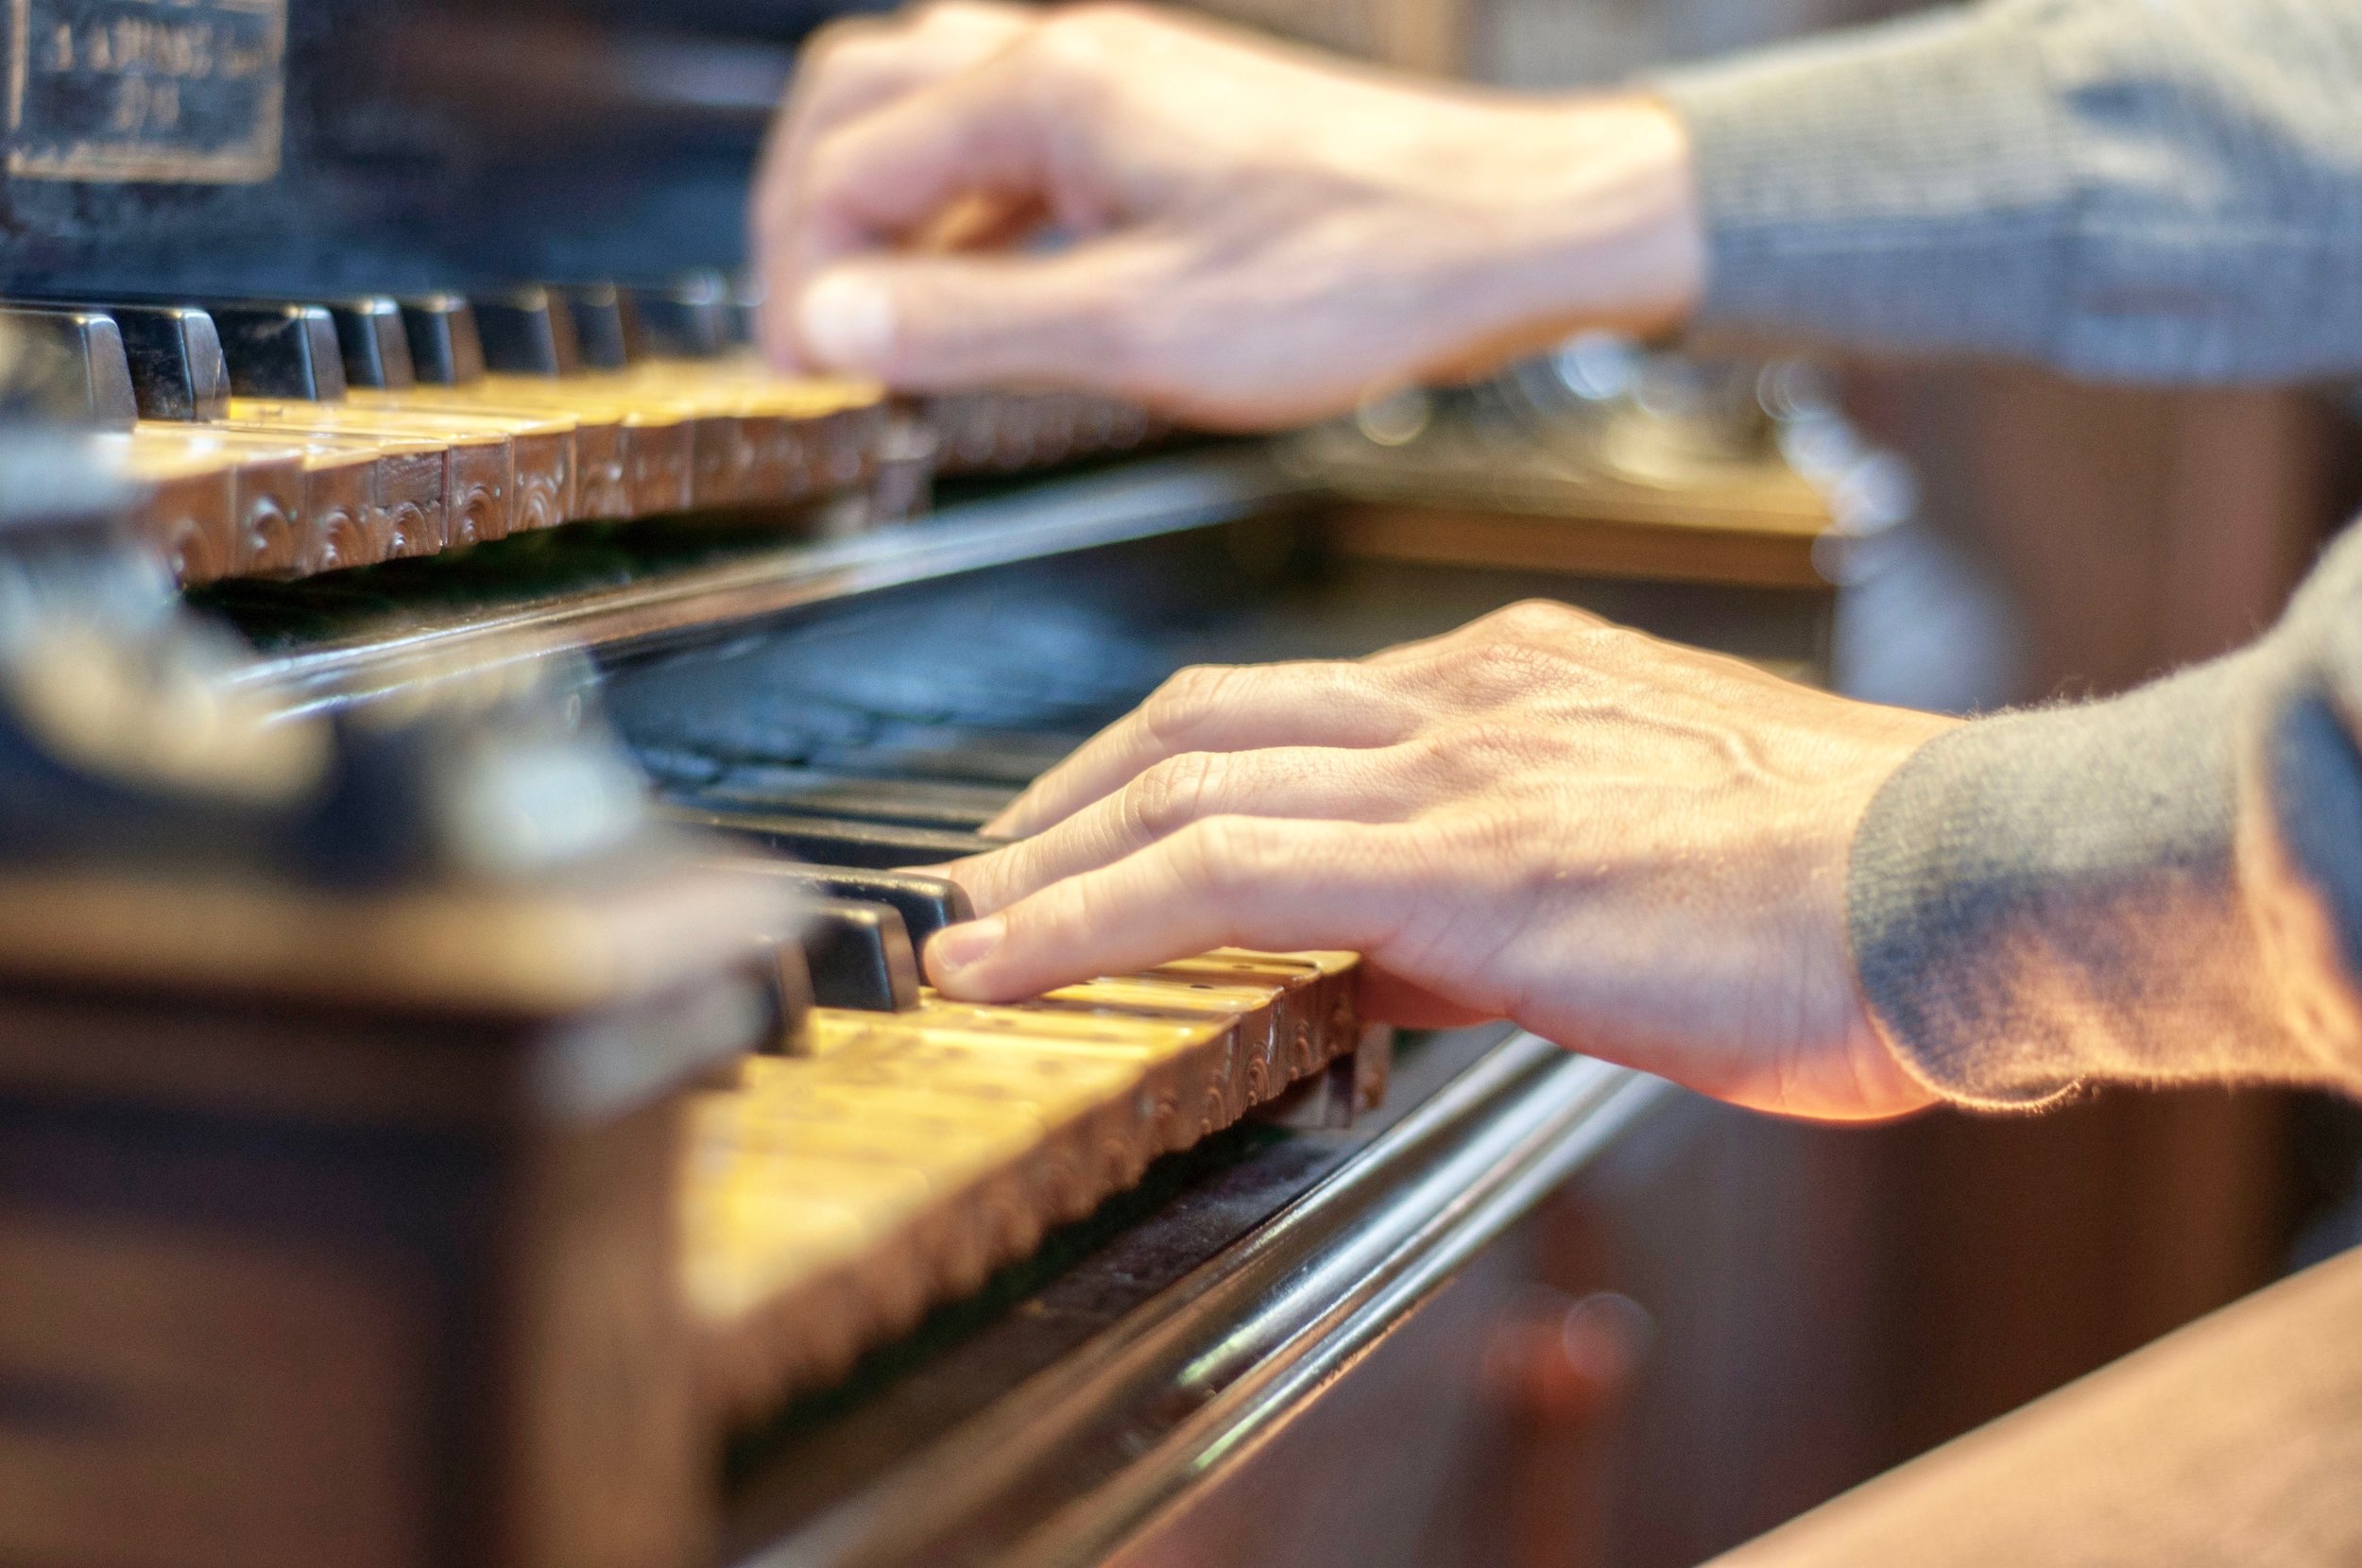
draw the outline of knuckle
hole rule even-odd
[[[807,209],[827,208],[831,202],[841,202],[847,193],[858,189],[856,172],[869,149],[860,144],[864,140],[860,128],[839,125],[828,128],[815,139],[804,154],[799,178],[801,204]]]
[[[1563,603],[1543,599],[1528,599],[1507,605],[1485,618],[1495,629],[1509,636],[1539,639],[1552,637],[1590,623],[1589,618]]]
[[[1186,872],[1191,884],[1219,902],[1233,899],[1255,889],[1268,873],[1274,857],[1274,838],[1268,827],[1249,817],[1216,816],[1199,820],[1182,832]]]
[[[888,38],[898,26],[874,16],[850,16],[830,20],[813,32],[797,54],[797,74],[808,80],[840,63],[848,53],[857,53]]]
[[[978,913],[986,913],[1014,902],[1033,880],[1028,872],[1040,852],[1036,844],[1021,843],[1003,850],[968,857],[954,862],[948,869],[949,878],[966,889]]]
[[[1584,657],[1595,657],[1600,650],[1617,648],[1633,642],[1640,635],[1591,613],[1555,601],[1531,600],[1513,605],[1498,612],[1506,634],[1519,640],[1565,656],[1579,654]]]
[[[1084,5],[1055,12],[1027,34],[1013,49],[1032,90],[1070,125],[1098,128],[1121,119],[1146,29],[1153,26],[1146,11],[1123,5]]]
[[[1122,34],[1132,24],[1120,6],[1089,5],[1063,10],[1045,22],[1029,36],[1024,47],[1033,64],[1056,73],[1075,87],[1105,81],[1114,64],[1114,57]]]
[[[1224,763],[1220,754],[1194,752],[1183,754],[1154,765],[1135,779],[1124,791],[1124,811],[1142,838],[1161,839],[1202,815]]]
[[[1168,744],[1179,742],[1213,717],[1233,687],[1238,672],[1234,667],[1205,665],[1185,668],[1164,681],[1143,705],[1140,714],[1152,736]]]

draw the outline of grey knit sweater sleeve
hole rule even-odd
[[[1852,846],[1849,929],[1863,991],[1888,1033],[1933,1086],[1957,1100],[1996,1106],[2037,1104],[2085,1081],[2176,1082],[2242,1080],[2362,1086],[2362,530],[2353,531],[2323,563],[2278,627],[2255,646],[2116,700],[1994,717],[1966,725],[1924,747],[1879,792]]]
[[[2362,371],[2362,0],[1992,0],[1668,76],[1654,85],[1688,124],[1710,255],[1701,322],[1874,347],[2017,353],[2091,376],[2217,382]],[[2118,700],[1983,719],[1926,746],[1880,791],[1854,844],[1848,917],[1859,978],[1879,1022],[1933,1086],[1960,1101],[2034,1105],[2087,1081],[2259,1080],[2362,1085],[2362,530],[2326,558],[2280,626],[2256,646]]]
[[[2040,359],[2082,375],[2234,382],[2362,370],[2362,0],[1993,0],[1667,75],[1653,84],[1688,124],[1709,241],[1709,274],[1699,321],[1878,347],[2009,353]]]

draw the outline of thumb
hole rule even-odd
[[[904,391],[949,391],[985,384],[1052,386],[1121,395],[1130,393],[1130,302],[1154,296],[1138,291],[1139,265],[1121,241],[1094,241],[1052,254],[975,253],[880,256],[841,263],[824,269],[805,286],[796,303],[794,324],[803,362],[840,372],[875,378]]]

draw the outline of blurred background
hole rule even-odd
[[[1263,1473],[1319,1480],[1275,1493],[1262,1520],[1268,1559],[1672,1568],[1700,1560],[2357,1237],[2352,1202],[2362,1116],[2328,1097],[2275,1092],[2104,1093],[2034,1120],[1933,1114],[1892,1128],[1809,1129],[1685,1099],[1593,1165],[1280,1440],[1303,1461]],[[1472,470],[1498,493],[1515,465],[1693,474],[1774,452],[1836,522],[1810,545],[1811,574],[1731,562],[1739,591],[1809,592],[1813,607],[1759,652],[1871,698],[1961,711],[2113,692],[2254,637],[2361,494],[2353,393],[2342,385],[2192,393],[2084,384],[2015,365],[1791,360],[1763,349],[1583,341],[1485,389],[1378,404],[1289,449],[1349,498],[1332,520],[1344,556],[1392,565],[1372,604],[1466,610],[1423,568],[1467,540],[1490,601],[1563,588],[1566,560],[1521,556],[1452,486]],[[839,6],[740,0],[389,7],[325,0],[290,10],[286,176],[273,185],[143,195],[20,180],[0,194],[0,261],[10,271],[151,295],[410,289],[491,279],[642,277],[743,263],[739,213],[755,147],[805,34]],[[1242,0],[1215,8],[1240,20],[1401,68],[1528,89],[1571,88],[1912,9],[1860,0]],[[653,774],[677,701],[623,673],[617,719]],[[1732,481],[1716,515],[1800,537],[1791,490]],[[1671,607],[1618,571],[1602,607],[1714,633],[1719,599]],[[1351,1455],[1399,1430],[1433,1458],[1415,1480]],[[1277,623],[1225,654],[1292,647]],[[1702,545],[1685,571],[1711,588],[1717,573]]]

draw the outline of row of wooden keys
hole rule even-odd
[[[884,399],[873,383],[774,375],[745,344],[743,310],[725,298],[680,291],[641,293],[607,287],[532,287],[472,298],[449,294],[302,302],[12,302],[0,305],[0,335],[48,363],[65,406],[48,411],[102,436],[122,468],[150,491],[139,519],[186,585],[230,576],[296,576],[439,552],[566,522],[799,502],[850,489],[870,477],[887,427]]]
[[[901,1336],[933,1305],[972,1292],[995,1269],[1031,1253],[1051,1226],[1083,1218],[1108,1196],[1136,1185],[1153,1159],[1195,1144],[1353,1051],[1360,1042],[1349,953],[1271,955],[1226,949],[1130,977],[1082,982],[1018,1005],[967,1005],[929,994],[899,1013],[813,1008],[790,1054],[745,1058],[734,1086],[699,1095],[693,1116],[684,1264],[710,1401],[727,1417],[745,1420],[777,1408],[782,1397],[839,1377],[861,1352]]]

